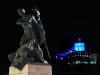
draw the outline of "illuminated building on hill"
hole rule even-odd
[[[79,38],[78,40],[71,49],[67,50],[66,51],[61,53],[62,52],[57,53],[56,56],[56,60],[60,62],[64,62],[68,64],[96,64],[97,58],[97,54],[92,54],[92,52],[87,51],[85,45],[84,41],[83,43],[82,40]]]

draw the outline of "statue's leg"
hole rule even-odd
[[[44,64],[44,60],[45,61],[43,56],[43,52],[39,45],[38,46],[38,51],[39,49],[38,54],[40,59]]]
[[[35,61],[43,63],[44,61],[42,49],[40,47],[36,42],[34,42],[32,54],[35,60]]]
[[[39,57],[42,62],[43,63],[47,63],[45,64],[49,63],[44,59],[43,52],[40,46],[38,44],[38,52],[37,53]]]

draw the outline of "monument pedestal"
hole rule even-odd
[[[23,68],[22,70],[17,69],[16,67],[10,66],[9,71],[9,75],[52,75],[52,66],[48,64],[26,64]]]

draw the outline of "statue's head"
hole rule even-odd
[[[17,9],[18,14],[21,16],[23,16],[25,13],[25,9],[21,8]]]

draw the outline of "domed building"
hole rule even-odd
[[[64,50],[64,52],[60,53],[62,52],[58,52],[56,55],[56,60],[57,62],[61,62],[67,64],[96,64],[97,62],[97,54],[93,54],[95,53],[89,51],[89,50],[86,49],[86,45],[85,44],[82,40],[83,39],[79,38],[78,39],[74,44],[72,48],[68,50]]]

